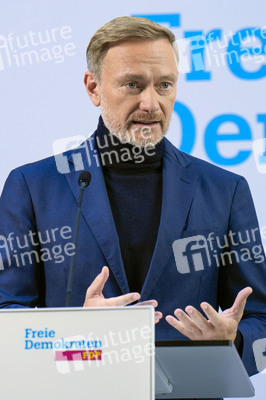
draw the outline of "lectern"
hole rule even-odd
[[[156,398],[160,399],[195,398],[205,398],[250,397],[254,396],[254,388],[249,378],[244,366],[232,341],[180,341],[176,342],[156,342],[156,369],[155,374]]]
[[[145,306],[107,308],[7,309],[0,311],[0,397],[4,400],[16,400],[21,397],[30,400],[62,400],[143,400],[189,398],[238,397],[248,397],[254,394],[252,385],[235,348],[231,342],[156,342],[155,348],[154,325],[154,308]]]

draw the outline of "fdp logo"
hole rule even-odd
[[[176,264],[178,272],[185,274],[190,272],[203,270],[211,265],[211,259],[207,241],[203,235],[198,235],[187,238],[181,239],[176,240],[173,244],[173,250]]]

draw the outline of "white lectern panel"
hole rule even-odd
[[[1,378],[0,391],[0,397],[4,400],[15,400],[19,398],[45,400],[49,399],[80,400],[86,399],[101,400],[125,400],[152,400],[154,396],[154,382],[152,382],[154,374],[153,356],[154,350],[154,310],[149,307],[121,307],[106,309],[102,308],[92,309],[77,308],[65,309],[36,309],[4,310],[0,311],[0,355],[0,374]]]

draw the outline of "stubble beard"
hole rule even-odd
[[[134,113],[130,115],[125,125],[114,119],[112,115],[112,112],[105,101],[103,96],[101,99],[101,114],[105,125],[109,132],[120,140],[121,143],[127,143],[136,146],[140,147],[145,148],[153,147],[161,141],[165,135],[168,129],[169,125],[163,116],[156,114],[138,113]],[[142,120],[147,120],[151,121],[158,120],[160,123],[161,128],[161,132],[154,134],[152,128],[149,127],[145,128],[134,127],[131,121],[140,121]]]

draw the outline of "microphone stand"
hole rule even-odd
[[[88,171],[83,171],[80,175],[79,179],[80,191],[79,195],[78,206],[76,222],[74,240],[74,245],[75,251],[72,257],[69,271],[67,288],[66,297],[66,301],[65,306],[70,308],[71,304],[71,299],[73,286],[74,270],[76,255],[78,237],[80,221],[81,209],[82,202],[83,198],[84,190],[88,185],[90,182],[91,176],[89,172]],[[89,174],[89,177],[82,179],[82,175],[86,172]]]

